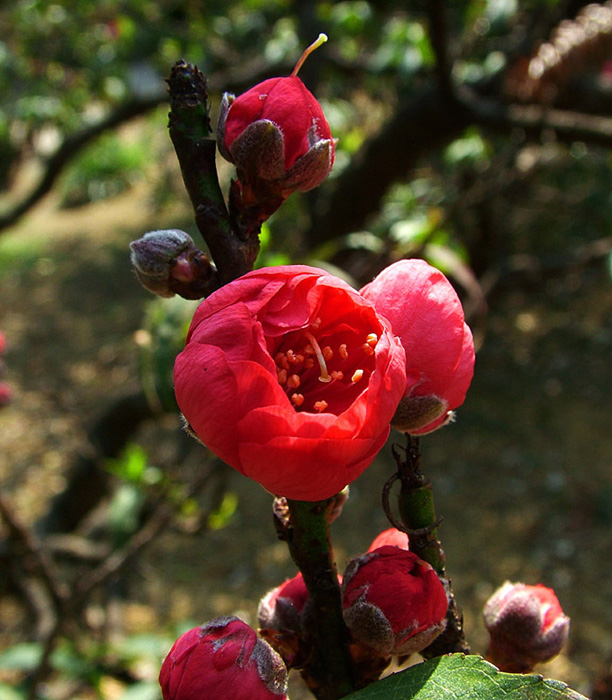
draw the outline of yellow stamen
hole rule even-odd
[[[347,359],[348,357],[348,352],[347,345],[343,343],[339,347],[339,354],[342,360],[343,359]]]
[[[277,369],[277,378],[278,382],[282,385],[286,384],[287,380],[287,371],[284,369]]]
[[[354,373],[351,378],[351,382],[355,383],[359,381],[363,378],[364,372],[362,369],[357,369]]]
[[[287,380],[287,387],[295,389],[299,387],[300,383],[300,377],[296,374],[292,374]]]
[[[363,350],[365,354],[369,356],[373,355],[375,351],[373,347],[372,348],[370,344],[364,343],[362,347]]]
[[[318,343],[312,334],[306,331],[305,334],[308,339],[313,347],[316,356],[319,364],[321,373],[319,377],[319,381],[326,383],[330,382],[332,378],[329,374],[325,363],[325,359],[320,347]]]
[[[329,346],[325,346],[322,350],[323,356],[326,361],[328,361],[332,359],[334,354],[332,348]]]
[[[324,33],[321,33],[315,42],[314,42],[305,50],[296,64],[291,76],[297,76],[298,73],[303,64],[310,54],[320,46],[326,42],[327,42],[328,38]]]
[[[335,370],[331,372],[331,376],[333,380],[342,380],[344,377],[343,371]]]
[[[366,342],[369,346],[373,348],[377,346],[378,340],[378,335],[374,333],[369,333],[366,339]]]
[[[293,404],[297,407],[303,405],[304,401],[304,397],[303,395],[298,393],[294,393],[291,397],[291,400]]]
[[[326,401],[322,400],[321,401],[317,401],[314,405],[314,409],[318,412],[322,412],[328,407],[328,403]]]

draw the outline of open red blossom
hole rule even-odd
[[[230,697],[234,700],[286,700],[287,672],[282,659],[266,642],[258,638],[256,632],[236,617],[219,618],[204,626],[192,629],[180,636],[165,659],[160,672],[159,680],[164,700],[198,700]]]
[[[430,644],[444,629],[448,602],[444,587],[439,577],[430,565],[413,553],[393,545],[386,545],[351,560],[345,569],[342,587],[342,600],[344,620],[355,639],[383,654],[407,655],[420,651]]]
[[[400,337],[406,353],[406,384],[402,400],[392,423],[398,430],[416,435],[427,433],[444,424],[451,415],[451,411],[463,403],[473,375],[474,361],[474,345],[471,331],[465,322],[462,305],[450,282],[441,272],[421,259],[400,260],[385,269],[370,283],[361,290],[362,295],[373,303],[377,311],[391,322],[393,333]]]
[[[319,269],[303,266],[283,266],[253,271],[217,290],[198,307],[188,334],[186,347],[176,360],[174,377],[177,401],[192,430],[214,452],[235,469],[257,481],[274,494],[296,500],[315,501],[331,497],[359,476],[386,442],[390,422],[405,387],[404,352],[399,340],[391,333],[388,322],[377,313],[372,304],[342,280]]]

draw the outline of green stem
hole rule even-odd
[[[401,485],[398,502],[403,528],[409,535],[409,549],[430,564],[445,584],[449,601],[449,606],[446,618],[447,624],[445,631],[426,649],[420,653],[426,658],[431,658],[448,653],[470,653],[470,648],[464,636],[462,614],[457,605],[450,581],[447,577],[445,566],[445,556],[437,534],[437,528],[441,521],[436,516],[432,486],[430,481],[420,470],[419,438],[407,435],[406,457],[403,461],[394,449],[394,454],[398,464],[398,472],[394,479],[399,478]],[[385,503],[385,509],[389,515],[388,503]],[[393,483],[390,479],[389,485]]]
[[[349,634],[343,620],[338,575],[331,544],[329,522],[329,510],[335,499],[329,499],[324,501],[310,502],[287,500],[290,514],[290,528],[288,532],[288,542],[291,555],[302,574],[309,593],[311,612],[306,622],[306,632],[312,653],[302,673],[313,694],[320,700],[336,700],[349,694],[357,689],[354,678],[354,671],[349,649]]]

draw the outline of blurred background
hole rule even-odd
[[[196,304],[178,299],[157,301],[139,286],[130,268],[128,243],[152,229],[182,228],[201,244],[166,127],[168,108],[165,80],[177,59],[193,62],[208,76],[213,124],[223,90],[238,94],[269,76],[288,75],[304,47],[325,31],[330,40],[305,63],[299,75],[321,102],[339,146],[333,174],[317,191],[293,195],[264,227],[259,265],[301,262],[327,267],[360,286],[399,257],[423,257],[446,273],[462,298],[478,347],[475,379],[455,424],[421,439],[422,467],[434,485],[448,567],[475,653],[484,653],[487,639],[480,619],[483,601],[507,579],[552,586],[573,623],[567,652],[541,671],[601,699],[612,654],[612,593],[610,555],[612,524],[612,259],[612,118],[612,6],[564,0],[432,0],[327,2],[311,0],[112,0],[18,0],[0,5],[0,326],[6,340],[4,379],[12,396],[0,417],[0,699],[154,700],[160,697],[156,679],[161,660],[181,630],[235,612],[254,625],[258,598],[296,571],[284,544],[275,539],[269,494],[216,461],[181,432],[170,385],[171,365]],[[378,495],[395,468],[389,445],[404,438],[395,433],[377,460],[356,483],[333,533],[340,568],[387,526]],[[219,161],[220,178],[225,192],[233,169]],[[291,697],[305,697],[297,682]]]

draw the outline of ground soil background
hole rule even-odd
[[[587,693],[593,678],[604,671],[612,653],[612,420],[612,286],[604,263],[538,281],[529,287],[504,287],[491,303],[488,318],[477,328],[480,342],[474,382],[455,424],[422,439],[423,468],[433,481],[439,514],[445,517],[440,532],[457,597],[465,612],[467,632],[476,652],[483,652],[487,640],[480,619],[484,600],[506,579],[553,586],[573,624],[567,654],[543,671]],[[187,208],[152,220],[146,186],[107,202],[59,212],[52,197],[0,240],[0,326],[10,344],[5,357],[14,394],[12,405],[0,413],[0,477],[3,490],[26,523],[44,513],[50,498],[64,488],[66,468],[84,446],[87,429],[103,407],[138,381],[136,335],[150,297],[133,278],[128,259],[128,242],[153,228],[178,227],[188,215]],[[268,493],[232,472],[229,486],[238,496],[238,510],[226,528],[189,537],[172,529],[157,539],[129,572],[118,634],[163,629],[180,619],[200,624],[220,614],[238,613],[252,622],[259,596],[295,572],[284,545],[275,539]],[[389,445],[371,468],[352,486],[350,498],[333,531],[339,564],[363,550],[386,524],[380,505],[380,490],[393,469]],[[23,617],[10,598],[0,600],[0,648],[28,639]]]

